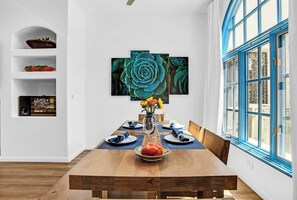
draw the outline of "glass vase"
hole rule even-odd
[[[143,121],[143,129],[147,136],[147,143],[150,142],[156,143],[157,141],[156,120],[156,115],[155,117],[154,113],[147,113],[144,118]]]

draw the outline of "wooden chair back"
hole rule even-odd
[[[163,122],[165,119],[164,120],[165,116],[164,118],[164,113],[162,114],[155,114],[157,122],[158,121],[159,122]],[[145,116],[145,114],[139,114],[138,119],[139,121],[143,121],[143,120]]]
[[[204,136],[203,143],[202,144],[214,154],[225,164],[227,164],[228,157],[230,144],[230,140],[229,139],[225,139],[222,137],[208,130],[205,130],[205,134]]]
[[[194,122],[190,120],[189,123],[188,131],[201,143],[203,143],[203,141],[205,133],[205,129]]]

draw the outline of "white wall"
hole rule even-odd
[[[0,89],[1,111],[1,155],[0,160],[29,161],[67,161],[66,107],[66,78],[65,78],[67,66],[66,59],[67,45],[66,47],[67,37],[67,1],[55,0],[12,0],[8,1],[0,0],[0,25],[1,29],[0,34]],[[52,30],[57,33],[58,52],[57,63],[57,88],[56,93],[58,97],[57,101],[58,107],[58,116],[50,118],[33,118],[35,119],[12,117],[12,101],[16,101],[15,97],[12,100],[11,61],[11,49],[12,35],[17,31],[30,26],[43,26]]]
[[[149,50],[155,53],[170,53],[171,56],[189,56],[189,73],[190,77],[189,82],[190,86],[189,91],[189,95],[180,96],[174,95],[170,95],[170,104],[165,106],[168,119],[175,119],[187,125],[190,119],[202,124],[204,76],[204,70],[206,63],[206,14],[182,14],[178,15],[170,14],[156,14],[152,15],[146,14],[123,14],[105,15],[86,10],[87,15],[86,18],[86,100],[86,146],[90,148],[97,144],[105,137],[109,135],[126,119],[136,119],[141,110],[139,102],[131,102],[129,96],[121,97],[111,96],[111,58],[124,57],[130,57],[130,50]]]
[[[232,145],[231,145],[228,162],[228,166],[246,183],[265,200],[293,200],[293,190],[292,179],[286,175],[271,167]],[[223,22],[224,16],[229,4],[230,0],[221,0],[221,18]]]
[[[68,147],[68,160],[71,160],[85,148],[85,67],[86,69],[85,60],[85,14],[81,6],[83,0],[69,0],[68,3],[68,54],[67,89],[67,105],[68,113],[67,111]]]

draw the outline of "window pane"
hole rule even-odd
[[[239,23],[241,24],[239,25],[235,28],[235,47],[237,47],[243,44],[244,42],[244,36],[243,27],[243,23]]]
[[[238,84],[234,85],[234,108],[237,109],[238,109]]]
[[[284,34],[279,36],[278,40],[281,41],[279,45],[278,52],[278,61],[277,74],[278,72],[277,81],[277,87],[278,91],[277,96],[277,115],[278,113],[277,120],[278,124],[277,126],[279,130],[277,140],[277,154],[278,156],[291,161],[292,157],[291,158],[292,153],[291,140],[291,131],[290,110],[290,106],[289,101],[290,97],[289,92],[289,87],[290,81],[289,74],[287,74],[287,70],[285,66],[287,62],[289,52],[288,49],[288,43],[284,41],[288,38],[288,34]]]
[[[248,86],[248,111],[253,112],[258,112],[258,84],[257,82],[255,83],[249,83]]]
[[[261,119],[262,117],[261,126],[261,147],[266,150],[269,151],[270,149],[270,117],[262,116]]]
[[[289,69],[290,64],[289,66],[289,36],[287,33],[283,38],[283,44],[285,47],[285,58],[284,62],[285,68],[285,73],[288,74],[289,74],[290,70]]]
[[[233,125],[233,111],[227,111],[227,133],[228,135],[232,135]]]
[[[253,9],[257,7],[258,3],[257,4],[258,0],[247,0],[246,3],[246,14],[250,13]]]
[[[283,158],[289,161],[292,161],[292,153],[291,136],[291,122],[290,120],[286,120],[285,122],[285,126],[282,130],[280,134],[278,134],[278,145],[277,154],[278,156]]]
[[[248,79],[257,79],[258,77],[258,49],[254,49],[248,52]]]
[[[290,79],[288,76],[285,80],[285,108],[286,108],[285,112],[285,116],[290,117]]]
[[[243,18],[243,3],[241,0],[241,2],[236,13],[234,19],[236,25],[240,20],[244,19]]]
[[[261,11],[261,26],[262,32],[264,32],[270,28],[277,24],[277,0],[269,0],[267,3],[262,6]]]
[[[227,91],[227,108],[229,109],[233,109],[233,86],[228,86]]]
[[[227,82],[228,83],[232,83],[233,81],[233,60],[231,60],[226,63],[226,67],[227,73],[226,72],[227,80],[226,78]]]
[[[270,45],[269,43],[261,47],[262,56],[261,59],[261,77],[270,77]]]
[[[257,146],[258,146],[258,116],[256,115],[248,115],[248,142],[249,142]]]
[[[258,13],[257,11],[249,17],[248,17],[246,22],[247,28],[246,26],[247,30],[247,41],[248,41],[258,35]]]
[[[282,0],[281,5],[282,19],[283,20],[287,19],[288,17],[289,3],[288,4],[289,0]]]
[[[233,50],[233,30],[231,30],[230,32],[229,30],[228,44],[227,52],[228,50],[228,52],[232,50]]]
[[[237,83],[238,81],[238,59],[236,56],[234,59],[234,82]]]
[[[238,137],[238,112],[234,112],[234,131],[233,136]]]
[[[270,95],[271,97],[270,92],[270,80],[264,80],[266,81],[261,81],[261,87],[262,99],[261,112],[264,113],[270,113]]]

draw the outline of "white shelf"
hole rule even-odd
[[[49,29],[44,27],[36,26],[32,26],[23,29],[19,31],[13,35],[12,45],[12,49],[31,49],[26,42],[27,40],[32,39],[36,39],[40,38],[49,37],[50,40],[54,42],[56,42],[56,33]]]
[[[12,118],[17,119],[31,119],[29,120],[36,119],[54,119],[58,117],[56,116],[12,116]]]
[[[12,73],[12,79],[23,80],[41,80],[52,79],[56,79],[57,75],[57,73],[55,72],[14,72],[16,73]]]
[[[12,50],[12,56],[16,57],[19,56],[25,57],[28,56],[30,57],[35,56],[35,57],[40,56],[56,56],[57,54],[57,49],[55,48],[50,48],[46,49],[16,49]]]
[[[57,37],[55,32],[45,27],[40,27],[34,26],[25,28],[15,33],[12,37],[11,63],[12,105],[12,117],[16,119],[52,119],[56,116],[33,116],[29,117],[19,116],[19,103],[18,101],[20,96],[56,96],[57,71],[53,71],[47,72],[48,71],[27,72],[23,69],[27,66],[39,65],[43,66],[45,65],[56,68],[57,62],[57,48],[39,48],[33,49],[27,45],[26,41],[30,39],[34,39],[48,37],[52,41],[56,42]]]

